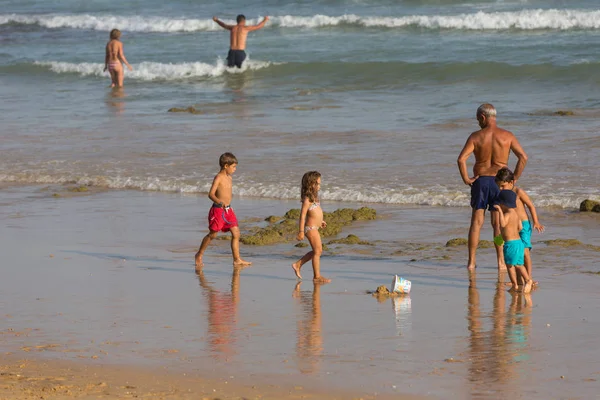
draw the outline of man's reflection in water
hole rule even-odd
[[[219,359],[223,359],[228,361],[231,356],[235,355],[234,346],[236,339],[236,333],[237,315],[239,299],[239,290],[240,272],[242,268],[237,267],[233,269],[231,285],[231,292],[227,293],[216,290],[211,285],[205,278],[202,270],[196,272],[204,294],[208,301],[208,338],[207,342],[212,356]]]
[[[123,113],[125,105],[125,101],[123,100],[126,96],[125,92],[123,88],[114,88],[107,93],[106,103],[110,109],[118,115]]]
[[[468,295],[468,328],[470,332],[469,355],[469,379],[472,384],[472,393],[475,397],[479,394],[494,392],[510,392],[517,389],[517,363],[525,358],[523,352],[526,347],[527,333],[531,323],[531,306],[531,296],[518,293],[513,294],[510,309],[506,311],[507,288],[505,284],[504,274],[500,274],[496,288],[491,315],[482,315],[480,307],[480,299],[476,279],[471,277]],[[492,329],[486,330],[484,326],[490,316]],[[521,299],[526,297],[525,308],[521,307]]]
[[[321,285],[313,282],[313,291],[300,291],[301,282],[297,282],[293,295],[301,306],[301,314],[297,321],[297,344],[296,348],[298,363],[298,367],[301,373],[306,374],[310,374],[318,372],[321,357],[323,350],[320,296]]]

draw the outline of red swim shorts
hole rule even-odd
[[[238,222],[234,210],[230,207],[224,208],[212,206],[210,210],[208,215],[209,229],[216,232],[229,232],[232,227],[238,227]]]

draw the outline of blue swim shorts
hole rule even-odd
[[[521,239],[523,243],[525,248],[527,248],[531,249],[532,247],[531,238],[532,232],[532,228],[531,224],[529,220],[523,220],[522,223],[523,228],[519,233]]]
[[[518,240],[505,241],[503,248],[505,262],[507,266],[524,266],[524,245],[522,240],[518,239]]]
[[[476,210],[481,209],[493,210],[496,199],[501,191],[495,182],[495,176],[480,176],[471,186],[471,207]]]

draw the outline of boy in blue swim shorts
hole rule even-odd
[[[502,168],[497,174],[495,180],[500,190],[511,190],[515,192],[517,196],[516,206],[516,212],[522,224],[522,228],[519,233],[525,247],[524,258],[524,265],[531,279],[533,279],[532,274],[532,265],[530,251],[532,248],[531,237],[533,228],[539,233],[543,233],[545,228],[539,221],[536,209],[526,192],[522,189],[515,186],[515,180],[514,175],[510,169],[506,168]],[[531,215],[531,221],[533,221],[533,227],[530,221],[526,207]],[[534,286],[538,283],[534,282]]]
[[[494,207],[499,213],[501,234],[504,241],[503,250],[504,259],[508,269],[508,272],[512,285],[511,291],[519,291],[519,286],[516,272],[520,273],[525,283],[523,287],[523,293],[530,293],[533,283],[524,265],[524,253],[525,247],[519,233],[523,228],[521,220],[516,212],[517,204],[517,194],[511,190],[501,190],[497,198],[496,204]]]

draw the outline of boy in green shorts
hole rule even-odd
[[[517,270],[521,275],[525,283],[523,289],[523,293],[530,293],[533,283],[524,265],[524,252],[525,248],[519,233],[523,227],[522,222],[516,211],[517,205],[517,197],[516,193],[510,190],[501,190],[494,207],[499,213],[501,232],[502,237],[504,241],[503,250],[504,257],[508,270],[509,277],[512,284],[512,291],[518,291],[519,287],[517,279]]]
[[[526,192],[522,189],[515,186],[515,181],[513,172],[507,168],[503,168],[497,172],[495,179],[496,183],[502,191],[505,189],[514,191],[517,195],[516,208],[516,212],[522,223],[523,228],[519,233],[525,247],[524,258],[524,265],[531,279],[533,279],[532,274],[532,264],[530,251],[532,247],[531,239],[532,231],[532,226],[526,208],[530,211],[533,227],[539,233],[543,233],[545,228],[539,221],[535,207]],[[537,284],[534,281],[534,286]]]

